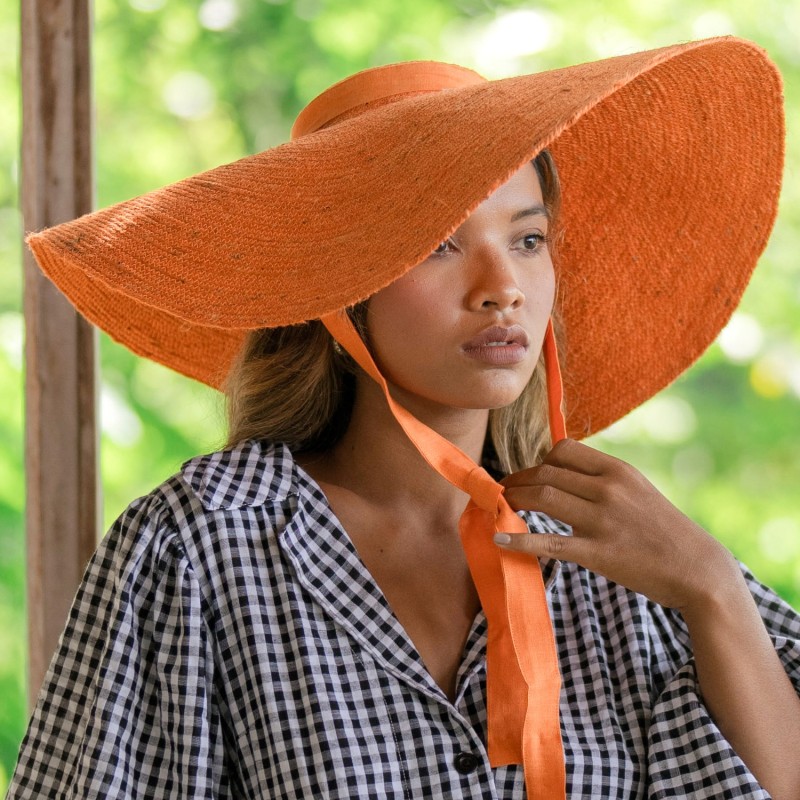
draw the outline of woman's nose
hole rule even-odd
[[[503,255],[495,253],[484,253],[475,256],[474,263],[470,265],[471,284],[467,294],[467,304],[470,310],[493,310],[504,311],[516,309],[524,303],[526,297],[519,286],[515,269],[504,261]]]

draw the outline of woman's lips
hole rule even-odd
[[[482,331],[463,346],[463,351],[467,357],[492,365],[509,365],[518,363],[524,359],[527,353],[529,342],[526,331],[520,326],[515,325],[507,328],[496,326],[492,326]]]

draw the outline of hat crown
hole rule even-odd
[[[367,111],[409,96],[446,89],[462,87],[486,82],[487,79],[470,69],[458,65],[433,61],[409,61],[369,68],[361,71],[334,84],[311,101],[298,115],[291,130],[292,140],[327,127]]]

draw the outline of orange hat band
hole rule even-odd
[[[355,116],[365,110],[413,94],[467,86],[486,82],[485,78],[473,71],[457,65],[426,61],[411,61],[385,68],[380,67],[354,75],[335,84],[308,104],[297,117],[291,131],[291,140],[326,127],[332,123]]]
[[[523,764],[528,797],[542,796],[554,800],[565,797],[565,765],[560,730],[559,707],[561,679],[555,642],[538,559],[498,548],[491,539],[496,531],[528,533],[525,523],[503,498],[503,487],[465,453],[416,418],[392,399],[386,382],[345,311],[321,318],[331,334],[381,387],[393,415],[422,456],[442,476],[471,497],[459,523],[461,540],[487,622],[487,742],[490,765]],[[547,372],[551,433],[554,442],[564,437],[565,424],[560,405],[561,383],[553,327],[549,321],[543,346]]]

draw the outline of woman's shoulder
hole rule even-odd
[[[276,539],[295,513],[298,476],[291,453],[285,446],[250,440],[233,447],[195,457],[184,463],[178,471],[147,494],[132,501],[117,518],[101,541],[87,569],[86,580],[138,593],[165,581],[194,586],[210,607],[214,606],[213,599],[235,576],[231,571],[233,565],[248,557],[256,558],[260,564],[273,564],[278,555]]]
[[[273,517],[272,510],[298,494],[298,475],[291,453],[285,445],[249,440],[232,447],[197,456],[183,463],[180,469],[147,494],[132,501],[119,516],[104,538],[103,547],[116,558],[132,564],[146,551],[157,556],[163,551],[195,558],[201,548],[211,540],[248,533],[248,524],[243,522],[254,507],[264,505],[267,519]],[[261,536],[265,531],[265,522],[258,525]]]

